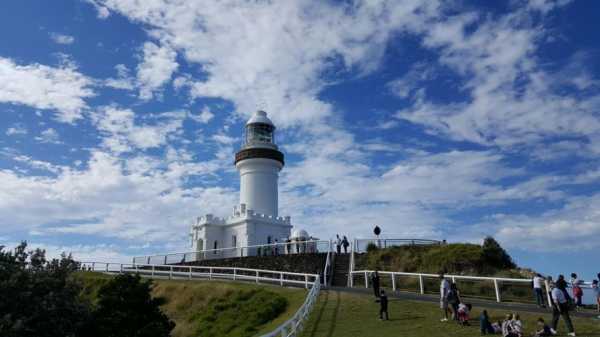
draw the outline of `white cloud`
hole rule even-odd
[[[10,59],[0,57],[0,80],[3,84],[0,88],[0,102],[26,105],[40,109],[52,109],[57,111],[56,119],[62,122],[71,123],[82,117],[82,113],[87,107],[84,99],[96,95],[90,87],[94,84],[91,79],[80,73],[70,65],[66,65],[56,68],[38,64],[34,64],[22,66],[15,63]]]
[[[212,113],[208,107],[204,107],[200,113],[201,114],[195,115],[197,114],[190,114],[190,117],[197,122],[202,124],[206,124],[207,123],[214,118],[214,114]]]
[[[72,36],[54,32],[50,33],[50,36],[53,41],[58,44],[68,45],[72,44],[75,40],[76,39]]]
[[[9,136],[18,135],[25,135],[29,132],[28,131],[23,125],[17,124],[12,127],[7,128],[5,134]]]
[[[145,42],[143,48],[142,62],[138,65],[137,72],[137,80],[140,87],[139,97],[144,100],[148,100],[153,98],[154,94],[158,90],[171,79],[172,75],[178,68],[178,64],[176,61],[176,52],[166,45],[159,46],[151,42]]]
[[[117,78],[111,78],[104,80],[104,85],[110,87],[117,89],[128,90],[133,90],[135,87],[135,79],[130,76],[130,72],[128,68],[123,64],[119,64],[114,67],[117,71]]]
[[[101,108],[96,112],[92,114],[92,119],[99,131],[104,135],[103,142],[103,146],[116,153],[127,152],[137,149],[146,149],[158,147],[167,143],[169,136],[177,132],[182,126],[183,120],[187,113],[182,111],[168,114],[163,114],[156,116],[158,121],[151,125],[140,125],[135,123],[135,113],[130,109],[119,108],[114,106],[107,106]]]
[[[42,131],[38,137],[37,135],[34,139],[41,143],[61,144],[60,137],[58,133],[55,129],[51,128]]]

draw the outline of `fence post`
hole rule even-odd
[[[257,269],[256,274],[256,283],[259,283],[259,272]]]
[[[494,285],[495,289],[496,297],[497,302],[501,302],[500,291],[497,279],[494,279]]]
[[[151,276],[154,277],[155,273],[155,267],[156,266],[152,265],[152,271]]]
[[[308,276],[309,275],[305,274],[305,288],[308,289]]]
[[[283,274],[284,273],[280,272],[280,286],[283,286]]]
[[[164,259],[164,263],[166,266],[167,262],[167,255],[165,255]]]
[[[396,289],[395,277],[394,273],[391,273],[392,287],[392,288],[395,293]]]
[[[192,268],[190,265],[189,270],[189,278],[191,281],[192,277]]]
[[[549,281],[546,279],[544,279],[544,280],[546,291],[548,303],[548,307],[551,307],[552,299],[551,300],[550,286]]]
[[[420,292],[422,294],[426,293],[424,291],[424,281],[423,276],[421,273],[419,276]]]
[[[234,268],[233,271],[233,280],[236,280],[237,268]]]
[[[367,270],[366,272],[365,270],[364,275],[365,288],[368,288],[368,283]]]
[[[211,267],[209,267],[209,279],[212,280],[212,278],[213,268]]]
[[[173,267],[174,266],[170,266],[169,279],[172,279]]]

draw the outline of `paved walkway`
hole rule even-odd
[[[474,298],[464,297],[475,306],[482,308],[498,309],[510,311],[528,312],[537,313],[542,313],[546,314],[552,311],[547,308],[540,308],[533,304],[529,304],[512,302],[498,302]],[[399,300],[409,300],[426,302],[439,303],[439,295],[426,294],[422,295],[417,293],[396,291],[396,292],[389,291],[387,296]],[[327,289],[337,291],[373,295],[373,288],[355,287],[351,288],[345,287],[325,287],[322,289]],[[569,315],[577,317],[597,318],[599,314],[588,310],[583,312],[571,311]]]

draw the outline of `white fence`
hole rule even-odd
[[[291,318],[263,337],[285,336],[294,337],[301,331],[320,293],[320,276],[316,274],[308,274],[256,269],[227,267],[182,266],[172,265],[130,264],[98,262],[80,262],[83,270],[117,274],[128,273],[136,273],[148,277],[166,277],[170,279],[225,279],[251,281],[258,283],[263,282],[271,284],[302,286],[310,290],[303,304]]]
[[[326,240],[307,240],[258,245],[239,247],[233,247],[174,253],[160,254],[134,257],[132,262],[135,264],[174,264],[206,260],[250,256],[262,256],[283,255],[313,253],[326,253],[331,251],[331,242]]]
[[[484,277],[476,276],[454,275],[446,274],[445,278],[450,280],[455,284],[458,280],[467,281],[472,281],[476,283],[484,283],[479,286],[493,286],[496,301],[501,303],[503,299],[502,292],[503,286],[507,291],[512,288],[520,287],[528,293],[530,299],[534,299],[534,295],[532,287],[532,279],[522,279],[495,277]],[[434,291],[429,291],[435,293],[439,291],[439,275],[435,274],[399,272],[377,271],[380,276],[380,281],[386,281],[386,277],[390,281],[391,287],[395,292],[402,277],[417,280],[418,289],[415,291],[421,294],[426,294],[426,281],[434,282]],[[350,287],[354,287],[354,276],[359,276],[363,278],[364,288],[369,288],[369,282],[370,276],[373,270],[359,270],[357,271],[351,271],[350,283]],[[549,284],[546,280],[545,287],[546,300],[550,303],[550,299],[548,294],[549,288]],[[591,283],[584,283],[582,286],[583,289],[591,289]],[[464,296],[469,297],[468,291]]]

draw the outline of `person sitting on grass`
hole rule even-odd
[[[502,335],[504,337],[519,337],[513,332],[512,321],[512,314],[508,314],[505,316],[505,320],[501,323]]]
[[[459,324],[464,325],[470,325],[469,320],[469,314],[472,308],[472,304],[466,304],[461,302],[458,307],[458,318]]]
[[[512,316],[511,325],[513,334],[517,337],[522,337],[523,335],[523,325],[521,320],[519,314],[513,314]]]
[[[494,328],[491,322],[490,322],[487,310],[483,310],[481,315],[480,316],[479,321],[480,319],[480,331],[482,335],[490,334],[494,334],[495,332]]]
[[[496,321],[498,322],[492,323],[492,327],[494,330],[494,334],[498,334],[502,333],[502,323],[500,321]]]
[[[549,325],[545,323],[544,319],[540,317],[539,319],[538,317],[537,324],[538,328],[535,333],[533,337],[546,337],[553,336],[554,334],[551,329]]]
[[[379,312],[380,320],[383,320],[383,315],[385,312],[385,320],[389,320],[388,313],[388,298],[384,290],[382,289],[380,293],[380,295],[378,301],[380,304],[380,310]]]

